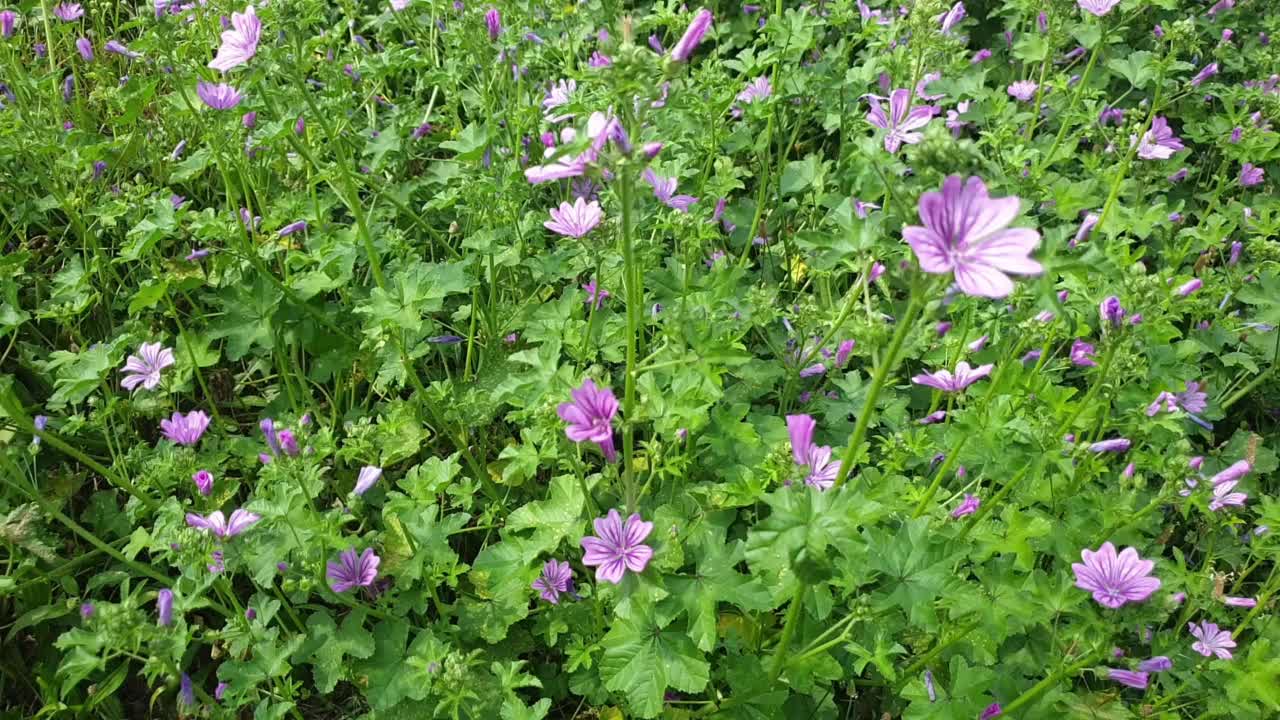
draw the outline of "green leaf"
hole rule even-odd
[[[456,151],[456,160],[476,160],[482,156],[488,141],[487,127],[476,123],[470,123],[464,129],[456,140],[450,140],[440,143],[440,148]]]
[[[600,664],[600,673],[608,689],[625,695],[633,712],[641,718],[655,718],[662,712],[664,694],[668,686],[689,694],[702,691],[708,683],[710,666],[685,633],[664,629],[650,613],[638,612],[627,618],[616,618],[613,626],[601,642],[605,652]]]
[[[667,580],[667,587],[688,617],[688,634],[702,651],[710,651],[715,647],[720,602],[727,602],[745,610],[761,612],[774,607],[770,594],[759,579],[740,573],[735,569],[744,558],[744,543],[740,540],[726,544],[724,538],[729,522],[733,520],[734,513],[721,513],[719,517],[704,525],[708,530],[702,537],[699,547],[697,570],[693,577],[673,576]]]
[[[504,701],[500,711],[500,717],[504,720],[543,720],[551,708],[552,700],[545,698],[541,699],[531,707],[526,705],[517,697],[508,697]]]
[[[363,626],[368,613],[364,608],[357,608],[344,619],[340,630],[327,612],[316,612],[307,619],[307,640],[295,656],[294,661],[311,663],[317,688],[323,693],[333,692],[338,680],[346,678],[350,668],[346,658],[367,659],[375,652],[375,642],[373,636]]]
[[[533,528],[531,542],[543,552],[549,552],[555,549],[564,538],[580,534],[585,500],[580,484],[575,476],[558,476],[552,480],[546,500],[530,502],[518,508],[508,516],[506,525],[507,531],[518,531]]]
[[[1142,89],[1149,81],[1155,77],[1155,71],[1151,63],[1154,56],[1150,51],[1134,51],[1122,57],[1110,59],[1106,66],[1124,77],[1136,88]]]
[[[153,308],[164,295],[168,284],[164,281],[149,280],[141,285],[130,301],[128,308],[129,316],[137,316],[140,310]]]

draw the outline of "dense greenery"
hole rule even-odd
[[[771,3],[346,1],[87,3],[19,0],[0,15],[0,718],[540,718],[1273,718],[1280,712],[1276,475],[1280,416],[1280,134],[1280,21],[1267,0],[978,0],[873,6],[847,0]]]

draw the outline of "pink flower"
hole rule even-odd
[[[950,35],[953,28],[966,17],[966,10],[963,2],[957,2],[940,18],[941,28],[942,35]]]
[[[657,175],[651,168],[646,168],[642,174],[642,179],[653,188],[655,197],[668,206],[682,213],[687,213],[690,207],[699,199],[688,195],[675,195],[679,183],[675,177],[665,177]]]
[[[793,455],[796,465],[807,468],[808,472],[804,483],[820,490],[827,490],[833,485],[841,466],[841,460],[832,461],[832,449],[828,446],[816,446],[811,439],[817,422],[809,415],[789,415],[786,417]]]
[[[1228,596],[1223,598],[1224,604],[1231,607],[1252,608],[1257,607],[1257,602],[1255,599],[1246,597],[1236,597]]]
[[[199,440],[209,425],[210,419],[208,415],[202,411],[196,410],[184,415],[175,411],[169,419],[161,420],[161,428],[163,436],[179,445],[194,446]]]
[[[1073,365],[1084,367],[1092,367],[1097,365],[1093,358],[1095,351],[1095,347],[1091,344],[1080,339],[1076,339],[1073,343],[1070,352],[1070,359]]]
[[[231,19],[232,29],[226,30],[221,34],[221,43],[216,56],[208,65],[209,68],[225,72],[241,65],[246,64],[255,56],[261,33],[261,23],[253,6],[249,4],[243,13],[232,13]]]
[[[583,559],[584,565],[597,567],[596,574],[597,580],[616,584],[620,583],[627,570],[638,573],[643,571],[654,554],[652,548],[641,543],[653,530],[653,524],[642,520],[640,514],[632,514],[624,523],[616,509],[611,509],[605,518],[597,518],[594,522],[596,536],[582,537],[581,544],[585,551]]]
[[[961,290],[969,295],[994,298],[1006,297],[1013,291],[1013,281],[1004,273],[1039,274],[1043,267],[1029,256],[1038,243],[1041,235],[1034,229],[1008,227],[1018,213],[1020,203],[1017,197],[989,198],[985,184],[979,177],[971,177],[966,181],[956,174],[945,179],[941,192],[926,192],[919,200],[919,214],[924,226],[907,226],[903,231],[904,237],[915,253],[923,271],[936,274],[953,273]]]
[[[1228,482],[1240,480],[1251,471],[1252,467],[1250,463],[1246,460],[1240,460],[1210,478],[1210,482],[1215,486]]]
[[[686,62],[701,42],[713,23],[713,17],[712,12],[704,8],[698,11],[690,23],[685,32],[672,49],[670,57],[675,62]]]
[[[186,523],[191,527],[212,533],[215,537],[225,540],[245,532],[262,518],[258,515],[243,509],[235,509],[227,520],[221,511],[215,511],[206,517],[193,513],[186,513]]]
[[[1145,600],[1161,586],[1160,580],[1150,576],[1155,562],[1148,560],[1142,560],[1134,548],[1125,548],[1118,556],[1112,543],[1106,541],[1098,551],[1082,550],[1081,555],[1084,562],[1071,564],[1076,577],[1076,587],[1092,592],[1094,600],[1108,608],[1118,608],[1129,602],[1139,602]]]
[[[354,487],[353,491],[355,495],[361,496],[371,488],[381,477],[383,472],[382,468],[375,466],[363,466],[359,472],[357,481]]]
[[[884,141],[884,148],[891,153],[897,153],[903,143],[917,144],[923,140],[923,134],[915,131],[925,127],[934,116],[934,108],[926,105],[910,106],[911,91],[905,88],[900,88],[892,92],[889,98],[873,95],[866,95],[870,99],[871,109],[866,118],[868,122],[875,127],[887,131]],[[880,101],[889,100],[889,115],[885,113]]]
[[[1142,136],[1137,153],[1138,158],[1149,160],[1161,160],[1170,158],[1176,152],[1181,150],[1185,147],[1179,138],[1175,136],[1166,119],[1160,115],[1154,118],[1150,129]]]
[[[1104,16],[1110,12],[1115,6],[1119,4],[1120,0],[1077,0],[1077,3],[1080,8],[1098,17]]]
[[[1215,484],[1213,488],[1213,497],[1208,506],[1211,511],[1216,512],[1228,507],[1239,507],[1244,505],[1248,497],[1246,493],[1233,492],[1239,481],[1231,480]]]
[[[606,299],[611,295],[608,291],[598,286],[594,278],[591,281],[581,287],[587,294],[587,298],[585,302],[592,305],[598,310],[602,308]]]
[[[594,201],[587,203],[580,197],[575,200],[573,206],[566,202],[562,202],[559,208],[550,210],[551,221],[544,221],[544,227],[556,233],[567,237],[582,238],[599,225],[602,219],[603,215],[598,202]]]
[[[985,377],[989,376],[993,368],[993,364],[985,364],[973,369],[967,361],[959,361],[954,374],[944,368],[932,373],[916,375],[911,379],[914,383],[931,387],[944,392],[957,392]]]
[[[756,78],[748,84],[744,90],[738,94],[737,100],[745,104],[749,104],[766,99],[772,95],[772,87],[768,76],[763,75]]]
[[[1027,102],[1031,101],[1034,97],[1038,86],[1035,82],[1028,80],[1014,82],[1008,86],[1007,91],[1009,95],[1020,101]]]
[[[981,501],[978,496],[966,493],[960,505],[955,508],[950,514],[952,518],[958,518],[973,514],[979,509]]]
[[[560,404],[557,409],[557,415],[568,424],[565,430],[567,438],[575,442],[589,441],[599,445],[606,459],[611,462],[616,458],[616,451],[614,447],[612,422],[618,411],[618,402],[610,388],[600,388],[588,377],[580,388],[571,391],[572,401]]]
[[[1242,166],[1239,178],[1239,184],[1243,187],[1251,187],[1263,183],[1265,172],[1263,168],[1254,166],[1253,164],[1245,162]]]
[[[1192,649],[1206,657],[1215,655],[1221,659],[1231,660],[1233,656],[1230,650],[1236,646],[1230,631],[1222,630],[1214,623],[1207,621],[1201,621],[1200,625],[1188,623],[1189,632],[1198,640],[1192,645]]]
[[[131,391],[141,386],[149,390],[155,389],[160,383],[162,370],[174,365],[176,361],[172,348],[164,348],[160,343],[144,343],[140,346],[137,354],[129,356],[122,371],[127,374],[120,383],[124,388]]]

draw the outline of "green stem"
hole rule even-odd
[[[1021,707],[1033,701],[1046,691],[1056,685],[1064,679],[1097,660],[1099,654],[1091,653],[1078,662],[1068,667],[1061,669],[1038,683],[1004,707],[1004,714],[1009,715]]]
[[[865,401],[859,414],[849,443],[844,453],[839,472],[835,480],[833,488],[838,488],[843,485],[859,458],[861,444],[866,433],[880,393],[897,362],[898,356],[908,334],[924,307],[924,300],[914,281],[907,309],[900,321],[891,340],[887,355],[876,369]]]
[[[637,267],[634,249],[632,199],[633,180],[630,168],[624,168],[620,175],[620,194],[622,221],[622,251],[624,263],[624,285],[627,332],[625,384],[624,388],[623,471],[625,499],[628,514],[636,511],[636,492],[633,461],[635,412],[635,387],[637,363],[637,335],[639,331],[641,298],[638,280],[641,276]]]
[[[792,598],[781,636],[775,650],[769,670],[769,684],[771,685],[778,679],[787,657],[789,646],[798,624],[803,606],[803,601],[806,585],[798,581],[798,586]]]
[[[1036,169],[1037,174],[1052,160],[1055,153],[1064,138],[1069,126],[1067,119],[1074,112],[1086,83],[1099,54],[1100,50],[1105,43],[1106,35],[1105,29],[1101,37],[1091,53],[1089,60],[1074,93],[1066,114],[1056,137],[1047,154],[1043,156]]]

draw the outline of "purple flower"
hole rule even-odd
[[[361,496],[371,488],[380,478],[383,472],[382,468],[374,466],[363,466],[359,472],[358,478],[353,491],[355,495]]]
[[[546,228],[558,234],[566,237],[581,238],[585,236],[600,224],[603,216],[599,203],[595,201],[588,203],[579,196],[572,205],[566,202],[562,202],[559,208],[550,210],[551,220],[543,222]]]
[[[195,706],[196,702],[192,680],[186,672],[181,674],[179,694],[178,695],[178,704],[185,708],[190,708]]]
[[[903,143],[918,144],[923,140],[923,134],[916,131],[926,126],[934,116],[934,108],[926,105],[910,107],[911,90],[901,88],[893,91],[888,98],[874,95],[867,95],[871,106],[866,118],[867,122],[877,128],[888,131],[884,139],[884,148],[891,153],[897,153]],[[887,116],[880,101],[889,100],[889,113]]]
[[[1219,66],[1217,62],[1211,62],[1198,72],[1191,81],[1191,85],[1194,87],[1198,86],[1208,79],[1217,74],[1219,70]]]
[[[568,562],[562,562],[552,559],[545,563],[541,574],[532,584],[532,588],[539,591],[540,596],[545,600],[553,604],[558,604],[560,593],[573,593],[572,568]]]
[[[367,548],[359,555],[353,546],[340,554],[338,560],[328,562],[326,576],[334,593],[342,593],[360,587],[368,587],[374,584],[381,558],[371,548]]]
[[[306,131],[306,127],[305,116],[299,115],[295,121],[294,128],[295,135],[300,136],[304,135]]]
[[[565,430],[566,436],[574,442],[590,441],[599,445],[607,461],[612,462],[616,457],[616,451],[614,447],[612,422],[618,411],[618,402],[610,388],[600,388],[588,377],[580,388],[571,391],[572,402],[561,403],[557,408],[557,415],[568,424]]]
[[[262,519],[259,515],[243,509],[236,509],[231,514],[229,518],[225,518],[221,511],[215,511],[204,517],[194,513],[186,513],[186,524],[193,528],[210,532],[217,538],[225,540],[241,534]]]
[[[953,28],[966,17],[966,10],[963,2],[956,2],[946,13],[941,16],[940,23],[940,27],[942,35],[950,35]]]
[[[772,87],[768,76],[763,75],[756,78],[747,84],[746,88],[738,94],[737,99],[740,103],[749,104],[769,98],[772,94]]]
[[[41,441],[40,433],[44,432],[47,426],[49,418],[44,415],[36,415],[33,419],[33,424],[36,431],[32,438],[31,443],[32,446],[36,446],[40,445]]]
[[[208,497],[211,493],[213,488],[214,478],[212,474],[207,470],[202,469],[192,475],[192,480],[197,487],[198,492],[203,496]]]
[[[184,138],[175,146],[170,155],[170,161],[177,161],[181,156],[185,150],[187,142]],[[181,205],[181,201],[175,204],[175,209]],[[181,196],[174,195],[171,197],[179,197]]]
[[[979,352],[984,348],[989,338],[989,335],[984,335],[975,340],[967,345],[967,349],[971,352]]]
[[[1216,484],[1213,488],[1213,497],[1208,506],[1210,511],[1217,512],[1227,507],[1240,507],[1244,505],[1248,497],[1246,493],[1233,492],[1239,481],[1231,480]]]
[[[1048,17],[1046,12],[1042,11],[1037,15],[1037,29],[1042,34],[1048,32]]]
[[[992,50],[983,48],[977,51],[972,57],[970,61],[970,65],[981,63],[992,57]]]
[[[941,321],[935,325],[935,331],[939,337],[943,337],[950,331],[953,325],[950,321]]]
[[[1184,411],[1191,413],[1201,413],[1207,406],[1207,394],[1200,390],[1201,386],[1200,382],[1188,381],[1184,384],[1186,388],[1184,392],[1179,393],[1175,396],[1178,404]]]
[[[1250,463],[1246,460],[1240,460],[1210,478],[1210,482],[1215,486],[1228,482],[1240,480],[1251,471],[1252,467]]]
[[[657,175],[652,168],[646,168],[641,177],[653,188],[655,197],[668,206],[682,213],[687,213],[689,209],[699,199],[688,195],[675,195],[678,184],[677,178],[673,177],[668,178]]]
[[[1233,656],[1230,650],[1236,646],[1230,631],[1222,630],[1214,623],[1207,621],[1202,621],[1199,625],[1188,623],[1189,632],[1198,640],[1192,645],[1192,649],[1206,657],[1215,655],[1221,659],[1231,660]]]
[[[956,519],[973,514],[979,509],[981,502],[979,496],[966,493],[960,505],[958,506],[950,513],[951,517]]]
[[[166,588],[160,590],[157,596],[156,605],[159,625],[167,627],[173,623],[173,600],[174,598],[172,590]]]
[[[979,720],[989,720],[994,717],[1001,716],[1003,713],[1001,705],[997,702],[993,703],[983,710],[979,717]]]
[[[84,15],[83,7],[78,3],[73,3],[63,2],[53,8],[53,14],[63,22],[71,22],[80,18]]]
[[[278,237],[286,237],[301,231],[307,230],[308,226],[307,222],[304,220],[299,220],[282,227],[278,232]]]
[[[125,45],[116,40],[109,40],[104,44],[104,49],[108,52],[126,57],[130,59],[135,59],[141,57],[141,54],[128,49]]]
[[[936,693],[934,685],[932,672],[926,668],[923,675],[923,680],[926,691],[931,703],[936,701]]]
[[[169,419],[160,422],[163,435],[174,443],[193,447],[199,440],[209,425],[210,419],[208,415],[202,411],[196,409],[185,416],[175,411]]]
[[[243,97],[235,88],[225,83],[213,84],[199,81],[197,87],[197,93],[201,100],[209,107],[216,110],[229,110],[239,104]]]
[[[938,370],[932,373],[916,375],[912,378],[912,382],[931,387],[944,392],[958,392],[979,380],[990,375],[994,364],[986,364],[972,369],[967,361],[961,361],[957,364],[955,374],[945,369]]]
[[[922,425],[928,425],[937,423],[946,419],[946,411],[942,410],[937,410],[920,419],[918,423]]]
[[[582,564],[597,567],[596,580],[619,584],[627,570],[638,573],[643,571],[653,555],[653,549],[641,542],[652,532],[653,524],[642,520],[640,514],[632,514],[624,523],[616,509],[610,509],[606,517],[594,519],[595,536],[583,537],[580,542],[585,551]]]
[[[81,37],[76,40],[75,43],[76,48],[83,60],[87,61],[91,61],[94,59],[94,55],[92,43],[86,37]]]
[[[1070,352],[1070,360],[1073,365],[1084,367],[1092,367],[1097,365],[1093,358],[1095,350],[1093,345],[1080,339],[1076,339],[1073,343]]]
[[[490,7],[485,13],[484,18],[487,31],[491,41],[497,41],[502,30],[501,17],[499,10],[494,7]]]
[[[824,375],[826,372],[826,366],[822,363],[818,363],[799,370],[799,377],[806,378]]]
[[[917,84],[915,88],[916,97],[922,100],[929,101],[935,101],[944,98],[946,94],[930,94],[928,91],[928,85],[937,80],[941,79],[941,72],[933,72],[931,73],[926,73]]]
[[[1077,4],[1081,9],[1099,17],[1104,16],[1110,12],[1115,6],[1119,4],[1120,0],[1077,0]]]
[[[1107,324],[1118,327],[1124,320],[1126,313],[1121,304],[1119,298],[1113,295],[1106,298],[1100,303],[1099,310],[1100,317],[1104,325]]]
[[[295,434],[290,430],[287,429],[279,431],[277,435],[281,451],[286,455],[291,456],[297,456],[299,453],[299,449]]]
[[[1149,676],[1147,672],[1143,671],[1134,671],[1119,669],[1110,669],[1108,675],[1109,679],[1116,682],[1129,687],[1141,690],[1145,690],[1148,686]]]
[[[593,306],[597,310],[602,308],[605,300],[611,295],[608,291],[598,286],[594,278],[591,281],[581,287],[587,294],[586,303]]]
[[[1124,114],[1124,109],[1107,106],[1099,115],[1099,125],[1104,127],[1110,123],[1114,123],[1116,126],[1123,124]]]
[[[588,62],[589,67],[596,69],[604,68],[612,66],[612,60],[608,56],[603,54],[597,50],[593,52]]]
[[[839,368],[843,368],[847,363],[852,351],[856,344],[856,340],[848,339],[841,342],[837,349],[835,360],[835,367]]]
[[[975,176],[964,180],[956,174],[945,179],[941,192],[925,192],[919,200],[918,211],[924,226],[908,226],[903,229],[903,236],[915,253],[923,271],[938,274],[953,273],[960,290],[969,295],[993,298],[1005,297],[1013,291],[1013,282],[1005,273],[1040,274],[1042,266],[1028,256],[1038,243],[1040,234],[1031,228],[1008,228],[1020,209],[1018,197],[990,198],[984,181]]]
[[[1132,478],[1136,470],[1136,466],[1134,462],[1129,462],[1126,466],[1122,472],[1122,477],[1127,479]]]
[[[1138,147],[1137,156],[1142,159],[1149,160],[1161,160],[1170,158],[1176,152],[1181,150],[1185,147],[1179,138],[1175,136],[1166,119],[1161,116],[1155,117],[1149,130],[1142,137]]]
[[[687,61],[701,42],[713,23],[713,16],[710,10],[703,8],[698,11],[690,23],[685,32],[672,49],[670,57],[674,62],[683,62]]]
[[[828,446],[816,446],[811,439],[817,422],[809,415],[788,415],[786,418],[793,456],[796,464],[809,470],[804,483],[820,490],[827,490],[833,485],[841,466],[841,460],[832,461],[832,449]]]
[[[1161,586],[1160,579],[1149,576],[1154,566],[1153,561],[1141,559],[1133,547],[1125,548],[1118,556],[1112,543],[1106,542],[1095,552],[1086,548],[1081,551],[1082,563],[1072,563],[1076,579],[1076,587],[1092,592],[1094,600],[1107,608],[1116,609],[1130,602],[1140,602],[1146,599]]]
[[[953,137],[958,138],[969,123],[961,119],[961,115],[969,111],[970,101],[965,100],[958,103],[956,109],[947,111],[947,117],[945,121],[945,126],[952,131]]]
[[[0,12],[0,37],[6,39],[10,38],[14,34],[15,24],[18,15],[12,10],[6,9]]]
[[[1258,603],[1255,599],[1246,597],[1236,597],[1228,596],[1223,598],[1224,604],[1231,607],[1252,608],[1256,607]]]
[[[464,339],[460,336],[450,334],[446,335],[432,336],[427,338],[427,342],[435,344],[455,344],[459,343]]]
[[[161,343],[142,343],[136,355],[129,355],[122,371],[126,375],[121,381],[122,387],[133,392],[140,385],[148,390],[153,390],[160,384],[162,371],[166,368],[174,365],[176,360],[172,349],[163,347]]]
[[[573,94],[576,90],[576,81],[572,79],[562,79],[551,85],[541,104],[549,122],[557,123],[573,116],[571,115],[552,115],[550,111],[569,103]]]
[[[1265,172],[1263,168],[1254,166],[1253,164],[1247,162],[1242,164],[1241,171],[1239,177],[1239,184],[1243,187],[1251,187],[1263,183]]]
[[[1027,102],[1033,100],[1038,86],[1033,80],[1016,81],[1008,86],[1007,91],[1009,95],[1020,101]]]
[[[80,605],[80,614],[83,620],[88,620],[93,616],[96,610],[95,606],[91,603],[87,602]]]
[[[254,5],[248,5],[243,13],[231,13],[231,28],[221,33],[221,44],[214,59],[208,63],[208,67],[225,73],[233,68],[246,64],[255,56],[261,33],[261,20],[257,17]]]
[[[1093,443],[1087,448],[1093,453],[1098,454],[1106,452],[1122,453],[1128,451],[1131,446],[1131,441],[1125,438],[1112,438],[1105,440]]]
[[[390,6],[393,12],[400,12],[407,8],[411,0],[389,0]]]
[[[1155,656],[1139,663],[1139,670],[1149,673],[1160,672],[1168,670],[1173,667],[1173,662],[1166,656]]]

